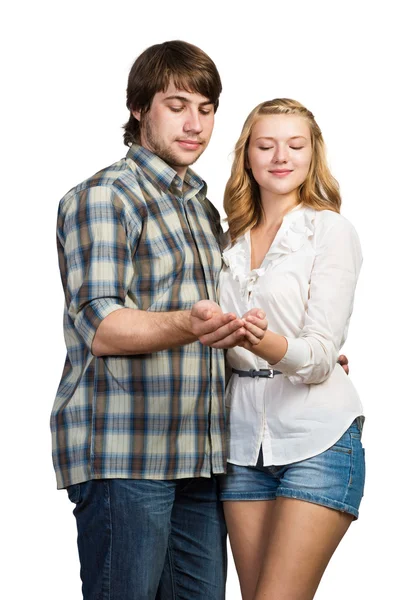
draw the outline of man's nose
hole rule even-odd
[[[195,111],[190,111],[187,116],[187,118],[184,125],[184,130],[185,132],[189,132],[191,131],[196,133],[200,133],[202,131],[202,127],[199,114],[197,110]]]

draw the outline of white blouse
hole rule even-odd
[[[308,458],[326,450],[340,438],[355,418],[363,414],[361,402],[351,380],[336,362],[346,337],[352,309],[355,289],[362,261],[362,255],[358,237],[352,225],[342,216],[329,210],[317,211],[299,206],[287,214],[260,268],[251,270],[251,244],[249,231],[223,253],[224,265],[220,280],[220,303],[223,310],[241,316],[252,308],[262,308],[267,315],[269,330],[287,337],[288,347],[286,354],[273,368],[284,373],[271,379],[232,376],[227,386],[226,399],[230,429],[229,462],[240,465],[255,465],[262,445],[264,466],[287,464]],[[241,347],[235,347],[227,351],[228,364],[236,369],[245,370],[271,368],[267,362]]]

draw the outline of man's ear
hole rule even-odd
[[[131,110],[131,114],[140,122],[141,118],[141,111],[139,110]]]

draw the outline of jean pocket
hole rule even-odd
[[[330,449],[333,451],[338,452],[342,452],[347,454],[351,454],[352,452],[351,433],[350,435],[349,430],[347,430],[342,436]]]
[[[341,452],[347,454],[351,454],[352,452],[351,448],[349,448],[339,445],[335,445],[331,447],[330,450],[337,452]]]
[[[69,499],[72,503],[77,504],[81,499],[81,484],[74,484],[67,487],[67,491]]]

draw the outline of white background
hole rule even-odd
[[[74,600],[81,598],[74,517],[65,491],[57,491],[51,462],[49,416],[64,361],[62,326],[63,298],[56,257],[55,226],[58,201],[72,186],[126,154],[121,127],[126,120],[125,91],[130,64],[147,46],[170,39],[182,39],[198,45],[212,57],[219,68],[224,87],[211,145],[195,167],[209,184],[209,196],[220,209],[231,162],[231,152],[247,113],[259,102],[279,96],[296,98],[312,110],[328,144],[330,167],[342,186],[343,212],[357,227],[365,254],[346,351],[350,358],[352,378],[362,398],[367,416],[364,438],[367,457],[368,477],[360,518],[352,527],[330,563],[316,597],[320,600],[398,597],[399,482],[398,459],[398,352],[399,192],[399,97],[395,87],[399,72],[398,30],[393,12],[395,2],[269,1],[224,5],[217,1],[149,2],[56,1],[16,2],[3,14],[1,120],[2,171],[1,244],[2,273],[1,288],[1,479],[3,576],[0,581],[0,595],[6,599]],[[241,598],[232,560],[228,580],[227,600]]]

